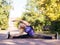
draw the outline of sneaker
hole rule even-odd
[[[8,40],[11,36],[10,37],[10,32],[8,32],[8,36],[7,38]]]

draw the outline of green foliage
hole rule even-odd
[[[28,21],[33,27],[35,30],[35,31],[39,31],[37,32],[41,31],[39,32],[43,31],[44,27],[48,26],[47,27],[46,31],[48,29],[51,33],[58,32],[60,33],[59,30],[60,32],[60,27],[59,29],[60,23],[60,0],[29,0],[27,1],[26,10],[23,14],[21,19]]]
[[[22,15],[22,20],[26,20],[27,21],[31,24],[35,31],[40,32],[38,31],[42,32],[42,27],[44,26],[45,20],[45,16],[41,15],[36,12],[24,12],[23,17]]]
[[[54,33],[59,32],[60,35],[60,21],[55,20],[57,21],[52,21],[51,24],[51,31],[49,32]]]
[[[42,32],[42,29],[44,25],[45,21],[43,20],[45,20],[45,16],[41,15],[37,14],[39,13],[33,12],[24,12],[21,18],[17,18],[17,20],[25,20],[30,23],[33,28],[34,28],[35,32],[37,31],[38,32]],[[15,27],[17,25],[18,27],[18,22],[15,22]]]
[[[58,0],[40,0],[42,1],[39,0],[39,2],[37,2],[37,7],[40,11],[41,10],[45,12],[44,14],[49,18],[50,18],[51,21],[54,21],[58,19],[60,15],[60,2],[59,4],[60,1]]]
[[[2,29],[6,29],[8,27],[8,23],[9,13],[10,7],[11,9],[10,2],[7,2],[7,0],[0,0],[0,28]]]
[[[59,23],[60,23],[60,0],[35,0],[36,1],[36,6],[38,10],[42,10],[43,14],[46,16],[46,22],[45,22],[45,27],[46,25],[50,25],[51,28],[50,28],[50,30],[53,34],[54,32],[59,32],[60,33],[59,31],[60,31],[59,25],[60,26]],[[52,28],[52,29],[51,29]],[[59,30],[59,31],[58,31]]]
[[[39,32],[43,32],[42,31],[45,21],[45,17],[42,12],[39,11],[37,7],[36,9],[36,1],[34,0],[28,0],[27,3],[26,8],[26,12],[24,12],[21,19],[22,19],[27,21],[31,24],[35,31]]]

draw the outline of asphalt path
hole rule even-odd
[[[60,45],[60,40],[50,39],[51,40],[47,39],[49,40],[45,39],[6,39],[6,31],[0,31],[0,45]]]

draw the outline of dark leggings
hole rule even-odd
[[[13,38],[29,38],[33,36],[30,36],[27,34],[23,35],[17,36],[13,36]]]
[[[52,39],[52,36],[50,36],[38,35],[31,36],[27,35],[22,35],[20,36],[15,36],[12,38],[37,38],[48,39]]]
[[[17,36],[13,36],[13,38],[39,38],[48,39],[52,39],[52,36],[43,35],[39,34],[35,34],[34,36],[30,36],[27,34],[23,35]],[[9,39],[11,35],[10,36],[10,31],[8,34],[8,39]]]

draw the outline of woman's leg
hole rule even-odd
[[[10,32],[8,32],[8,36],[7,39],[12,38],[29,38],[32,37],[27,34],[22,35],[18,36],[14,36],[10,35]]]
[[[39,34],[35,34],[33,38],[37,38],[48,39],[52,39],[52,36],[43,35]]]
[[[29,38],[30,36],[26,34],[25,35],[15,36],[12,37],[14,38]]]

